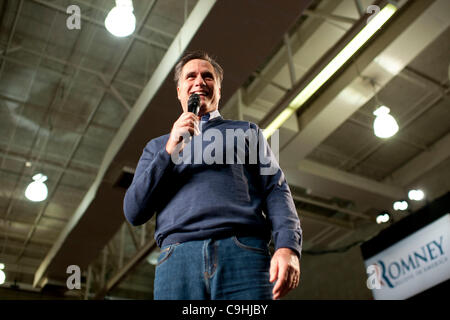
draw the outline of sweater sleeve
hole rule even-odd
[[[173,163],[170,156],[163,146],[159,148],[153,139],[146,146],[138,163],[133,180],[124,197],[124,213],[127,220],[134,226],[140,225],[148,221],[153,215],[158,205],[159,194],[168,178],[173,168]]]
[[[270,222],[275,246],[275,250],[282,248],[289,248],[298,254],[299,259],[301,257],[302,241],[302,231],[299,219],[292,195],[285,177],[267,141],[258,127],[258,165],[262,182],[264,198],[263,205],[263,210]]]

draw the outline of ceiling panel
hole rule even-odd
[[[438,38],[411,63],[410,66],[415,69],[430,77],[440,83],[448,83],[449,79],[449,73],[448,69],[450,64],[450,55],[448,54],[450,51],[450,28],[447,28],[447,30],[441,34]]]

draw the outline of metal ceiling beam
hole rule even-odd
[[[330,225],[326,226],[320,231],[308,239],[309,242],[314,245],[315,244],[321,241],[325,236],[325,238],[329,236],[327,235],[337,232],[338,228],[337,228],[333,226]]]
[[[26,171],[24,166],[20,173],[20,177],[13,188],[10,199],[7,206],[5,214],[3,216],[4,219],[8,219],[12,211],[13,206],[15,198],[14,195],[18,192],[21,180],[22,180]],[[26,100],[28,100],[31,92],[32,87],[36,78],[36,76],[39,70],[42,59],[40,58],[36,66],[36,68],[30,81],[28,87],[25,92]],[[46,37],[45,45],[43,51],[45,51],[49,45],[50,35],[53,28],[52,27],[56,19],[56,13],[53,17],[51,27],[49,28],[49,32],[47,32]],[[31,157],[33,149],[35,146],[39,138],[39,129],[34,136],[31,145],[33,146],[30,148],[29,155]],[[15,124],[14,128],[7,146],[6,153],[8,153],[16,131],[18,124]],[[8,229],[4,236],[4,244],[8,241]],[[49,104],[45,113],[46,117],[48,116],[48,112],[50,108]],[[28,237],[24,244],[24,248],[30,239]],[[2,168],[3,166],[3,162],[5,158],[2,158]],[[4,246],[2,252],[2,254],[4,250]],[[18,257],[20,258],[20,254]]]
[[[401,130],[405,130],[408,126],[425,113],[435,106],[442,100],[446,93],[447,92],[441,92],[438,96],[431,99],[429,95],[425,96],[414,105],[411,109],[416,110],[412,115],[405,119],[404,118],[400,119],[401,126]],[[349,171],[356,167],[372,155],[390,140],[382,140],[380,139],[377,143],[368,148],[368,150],[355,160],[354,159],[350,162],[350,166],[342,165],[342,167],[345,167],[347,171]],[[401,132],[397,134],[400,138],[402,134]],[[401,138],[399,139],[394,136],[393,139],[401,140]],[[410,145],[414,143],[407,142],[405,143]],[[364,150],[365,146],[360,149]],[[357,155],[361,152],[356,152]],[[403,139],[404,141],[407,139]]]
[[[344,171],[305,159],[302,159],[298,165],[298,170],[310,174],[343,184],[355,188],[368,191],[368,192],[381,195],[385,197],[402,199],[406,196],[406,192],[403,188],[385,183],[381,183],[361,176]]]
[[[8,38],[6,46],[3,52],[2,51],[2,55],[6,55],[9,53],[9,49],[12,43],[12,42],[17,25],[22,8],[23,4],[23,0],[20,0],[17,9],[10,32]],[[0,77],[1,77],[3,70],[4,66],[4,62],[3,59],[0,63]],[[3,23],[3,21],[0,22]]]
[[[390,138],[390,140],[394,140],[399,141],[405,144],[422,151],[426,150],[427,148],[425,145],[419,142],[414,141],[409,137],[405,136],[405,135],[402,130],[404,128],[401,128],[400,132],[397,133],[397,134]],[[368,130],[373,133],[373,124],[369,124],[366,122],[352,118],[349,118],[348,121],[350,123],[355,124]],[[351,157],[347,156],[344,163],[341,165],[344,166],[346,162],[347,163],[351,163],[355,161],[356,160]],[[429,98],[430,97],[425,95],[424,100]]]
[[[131,108],[127,101],[123,98],[122,94],[118,92],[114,85],[108,83],[103,74],[96,72],[90,72],[93,73],[99,78],[104,85],[104,86],[100,89],[109,93],[116,98],[119,103],[129,112]],[[4,56],[0,56],[1,61],[8,61],[13,63],[19,65],[32,68],[35,66],[33,65],[14,58]],[[74,66],[77,70],[81,70],[86,71],[87,69],[80,66],[76,66],[68,62],[62,62],[63,65],[68,66]],[[53,74],[56,72],[49,68],[41,67],[41,69]],[[74,75],[70,83],[80,83],[81,81],[75,79]],[[90,87],[95,88],[92,84]],[[125,84],[129,85],[128,81]],[[66,96],[70,95],[67,92]],[[84,82],[83,85],[87,85]],[[30,51],[28,50],[22,50],[25,51]],[[41,55],[42,57],[46,56]],[[61,75],[64,77],[64,74]]]
[[[361,18],[365,13],[365,11],[361,3],[361,0],[354,0],[355,5],[359,15]]]
[[[354,217],[361,218],[365,220],[371,220],[371,218],[365,214],[357,211],[344,208],[334,205],[325,203],[317,200],[312,199],[293,193],[292,195],[294,199],[294,200],[298,201],[315,205],[321,207],[329,209],[334,210],[337,212],[345,213],[346,214]]]
[[[94,299],[98,300],[104,298],[106,294],[117,286],[128,274],[131,271],[144,259],[157,247],[156,243],[153,239],[144,245],[125,265],[125,266],[118,271],[106,284],[106,285],[99,290]]]
[[[331,14],[325,11],[319,10],[311,11],[313,10],[305,10],[305,15],[309,16],[316,17],[329,21],[331,21],[345,23],[352,25],[356,22],[357,22],[357,19],[352,18],[338,15]]]
[[[96,76],[100,79],[105,75],[98,71],[91,68],[85,67],[72,63],[69,61],[52,56],[48,54],[44,54],[28,48],[21,48],[22,51],[29,53],[38,57],[42,57],[52,62],[60,64],[64,66],[69,66],[82,71]],[[114,79],[114,81],[136,89],[141,91],[144,87],[137,84],[126,81],[119,79]],[[17,63],[21,63],[18,59],[13,61]]]
[[[297,212],[300,218],[301,219],[305,219],[304,218],[312,220],[319,223],[334,227],[336,227],[348,230],[354,230],[355,227],[353,222],[346,221],[334,218],[329,218],[313,212],[307,211],[303,209],[297,209]]]
[[[24,252],[27,245],[34,233],[51,200],[54,195],[56,190],[62,179],[64,173],[60,173],[56,180],[55,184],[52,190],[50,190],[47,200],[45,204],[40,210],[35,220],[35,224],[31,229],[25,242],[22,250],[17,257],[19,261]],[[78,149],[81,144],[81,142],[87,131],[105,96],[105,92],[104,92],[98,103],[96,107],[92,110],[82,134],[78,136],[74,146],[71,151],[67,160],[64,165],[64,168],[67,168]],[[135,39],[130,39],[125,49],[108,82],[109,86],[117,75],[123,63],[128,55],[134,40]],[[144,24],[143,23],[147,18],[154,6],[157,0],[154,0],[147,8],[143,16],[143,20],[138,22],[136,30],[138,34]],[[64,101],[69,96],[66,93]],[[54,101],[51,102],[50,106],[52,106]],[[77,69],[76,72],[77,73],[79,69]],[[92,41],[89,42],[91,45]]]
[[[14,256],[10,255],[2,255],[2,263],[6,263],[6,267],[3,271],[5,272],[7,280],[10,280],[12,284],[14,281],[12,276],[14,272],[15,274],[18,279],[17,275],[21,274],[25,274],[32,275],[34,274],[39,264],[40,260],[38,259],[33,259],[36,261],[35,266],[31,266],[27,265],[11,263],[8,261],[14,261]],[[0,288],[5,286],[6,285],[1,285]]]
[[[409,187],[415,180],[441,163],[450,157],[450,133],[448,133],[434,143],[427,151],[424,151],[403,166],[392,173],[384,181],[394,182],[405,187]]]
[[[381,197],[373,197],[374,194],[356,188],[344,189],[341,185],[336,183],[327,185],[325,179],[320,180],[325,184],[319,185],[320,181],[314,182],[312,175],[308,177],[299,170],[299,162],[316,148],[357,110],[373,97],[373,89],[368,87],[361,78],[376,78],[379,83],[385,85],[448,27],[448,21],[445,17],[449,1],[442,0],[432,1],[411,1],[402,8],[394,19],[374,40],[370,42],[362,52],[349,63],[347,67],[328,87],[299,117],[300,132],[282,149],[280,155],[280,163],[285,172],[289,183],[302,187],[307,187],[309,183],[328,192],[332,189],[334,195],[353,200],[363,207],[367,204],[368,196],[373,203],[377,203],[384,207],[388,202],[387,196],[391,199],[395,195],[387,195]],[[382,62],[395,60],[398,65],[393,69]]]
[[[287,63],[287,55],[286,48],[284,45],[275,55],[259,74],[260,78],[255,79],[247,88],[243,96],[243,100],[247,106],[250,106],[255,100],[265,89],[269,84],[273,84],[272,80]],[[298,31],[291,36],[290,43],[293,55],[298,51],[307,40],[313,36],[315,31],[325,22],[320,19],[307,19]],[[328,1],[323,4],[322,10],[326,12],[331,12],[339,5],[339,1]]]
[[[40,209],[34,221],[34,223],[31,227],[20,251],[15,261],[20,261],[38,226],[49,204],[56,192],[64,175],[65,169],[57,175],[56,181],[49,193],[45,203]],[[58,97],[59,90],[64,84],[64,78],[61,78],[56,88],[51,103],[47,107],[44,120],[44,123],[50,120],[50,113],[56,102]],[[69,89],[64,96],[59,104],[64,105],[71,91],[73,83],[73,80],[80,70],[77,67],[74,74],[73,74],[69,84]],[[69,156],[69,159],[65,161],[64,169],[68,167],[82,137],[87,130],[86,128],[82,136],[79,136],[75,146]],[[71,54],[73,54],[74,50],[80,39],[82,34],[80,33],[77,38],[75,44],[73,45]],[[36,140],[39,136],[39,132],[41,128],[40,127],[35,136],[32,149],[33,149],[37,140]],[[12,207],[12,200],[6,214],[8,215]],[[94,31],[88,45],[90,47],[93,39]],[[39,59],[38,69],[42,59],[42,55]],[[53,28],[50,28],[48,35],[50,34]],[[25,172],[25,169],[22,170],[22,176]],[[18,179],[18,183],[21,181],[22,177]],[[54,23],[56,15],[55,15],[52,24]],[[44,143],[47,144],[48,140]],[[38,162],[39,158],[35,161]],[[66,64],[65,68],[67,68]]]
[[[139,36],[139,32],[136,32],[129,36],[131,38],[147,44],[167,51],[168,47],[164,44],[159,43],[153,40],[151,40],[141,36]],[[41,0],[31,0],[31,1],[43,6],[50,8],[65,15],[67,15],[66,8]],[[80,18],[84,21],[88,22],[96,26],[101,28],[105,28],[104,23],[105,22],[100,22],[93,19],[82,14],[81,14]]]
[[[33,244],[45,246],[49,246],[50,249],[54,242],[52,241],[40,239],[34,239],[30,242]],[[8,238],[15,240],[22,241],[26,239],[26,234],[12,233],[14,234],[10,234]],[[0,233],[4,234],[5,233],[9,232],[8,226],[1,226],[0,224]]]
[[[42,160],[38,161],[44,166],[53,169],[51,170],[62,171],[76,175],[89,176],[91,177],[96,175],[96,171],[92,170],[93,171],[88,171],[84,169],[79,168],[75,169],[71,168],[65,168],[61,165],[47,160]],[[23,162],[24,165],[32,159],[22,154],[15,152],[9,151],[8,153],[4,152],[0,149],[0,157],[5,157],[3,158],[16,161]]]
[[[173,37],[174,39],[176,35],[160,29],[156,27],[148,25],[144,25],[144,28],[155,32],[168,38],[173,41]],[[78,2],[91,8],[93,8],[105,14],[105,18],[109,12],[110,11],[106,9],[95,5],[94,3],[90,3],[86,1],[80,0],[75,0]]]

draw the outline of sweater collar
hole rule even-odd
[[[206,114],[201,117],[201,122],[204,123],[205,123],[217,117],[219,117],[221,116],[218,110],[218,109],[215,110],[210,112]]]

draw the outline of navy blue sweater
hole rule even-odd
[[[245,162],[242,156],[239,164],[238,156],[237,137],[232,144],[227,142],[225,129],[261,132],[255,124],[244,121],[225,120],[221,117],[217,117],[204,124],[201,129],[203,135],[197,136],[186,146],[181,154],[186,159],[191,159],[190,163],[182,162],[176,165],[165,149],[169,134],[153,139],[147,144],[139,161],[132,183],[126,193],[124,201],[124,212],[127,219],[133,226],[145,223],[156,213],[156,223],[155,238],[159,247],[172,243],[236,235],[257,235],[269,240],[272,234],[276,249],[284,247],[294,250],[300,257],[302,241],[302,232],[296,209],[287,183],[283,173],[273,157],[271,163],[264,165],[267,161],[262,161],[258,152],[257,162],[249,155],[255,149],[248,147],[257,144],[257,150],[262,147],[267,152],[271,152],[267,140],[252,140],[247,137],[245,141]],[[217,137],[205,139],[209,129],[211,134],[220,132],[223,136],[223,160],[217,163],[209,164],[194,159],[196,153],[220,155],[219,149],[206,149]],[[232,164],[227,164],[226,155],[231,149],[234,154]],[[274,169],[270,174],[261,174],[270,164]],[[196,151],[195,146],[198,141],[201,148]]]

